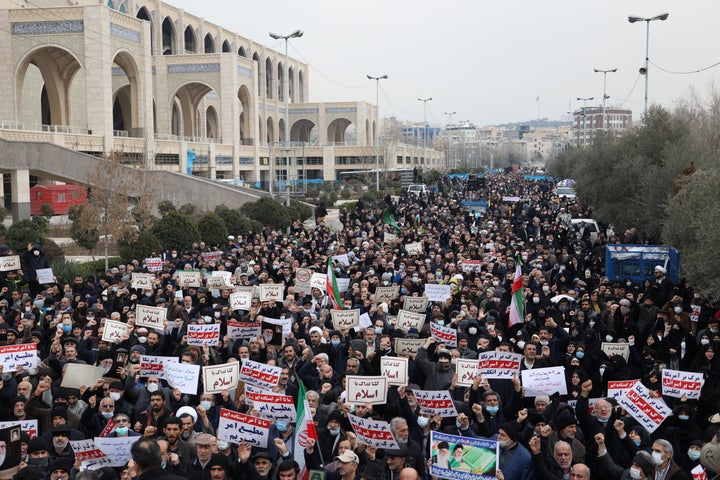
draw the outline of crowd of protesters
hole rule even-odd
[[[590,218],[593,212],[554,196],[552,182],[524,178],[518,173],[491,174],[469,191],[463,180],[443,180],[428,193],[389,198],[379,207],[358,205],[340,216],[343,228],[292,226],[289,233],[270,230],[229,236],[225,245],[196,244],[188,251],[167,251],[150,289],[132,289],[132,272],[148,272],[142,258],[88,279],[78,276],[69,284],[39,285],[35,270],[44,266],[41,245],[28,245],[22,270],[1,272],[0,339],[5,344],[36,343],[40,366],[3,373],[0,382],[0,420],[9,421],[38,420],[39,434],[31,439],[23,432],[20,478],[133,478],[294,480],[302,467],[324,470],[329,480],[404,480],[430,478],[430,430],[462,436],[496,438],[501,448],[495,476],[500,480],[592,478],[683,480],[701,461],[708,479],[720,472],[717,430],[720,426],[718,360],[714,355],[720,346],[718,311],[686,282],[672,284],[663,265],[655,267],[655,278],[638,284],[629,279],[611,283],[604,274],[605,244],[639,241],[633,229],[619,235],[603,229],[595,240],[585,228],[573,229],[570,218]],[[184,363],[212,365],[249,360],[280,366],[284,373],[273,391],[296,397],[303,381],[318,439],[307,440],[303,465],[295,461],[295,422],[274,421],[266,449],[217,439],[220,408],[257,415],[255,407],[245,399],[243,384],[218,394],[184,394],[156,377],[139,377],[141,355],[172,356]],[[662,396],[661,373],[664,368],[703,373],[704,383],[699,399],[662,397],[673,412],[651,435],[607,394],[607,381],[640,379],[656,398]],[[564,366],[568,393],[526,397],[519,376],[505,380],[476,378],[471,387],[458,386],[455,363],[494,349],[522,354],[521,370]],[[380,358],[395,355],[395,338],[427,339],[409,363],[409,385],[389,388],[384,406],[345,402],[345,375],[380,375]],[[350,265],[334,263],[336,277],[350,279],[339,308],[356,309],[369,316],[372,325],[357,331],[333,329],[333,299],[319,288],[304,292],[294,285],[298,267],[326,273],[329,257],[347,255]],[[129,466],[83,473],[69,442],[99,436],[111,419],[115,423],[110,436],[138,436]],[[234,285],[283,284],[283,302],[261,302],[254,297],[249,310],[230,310],[230,288],[215,290],[177,284],[179,270],[230,271]],[[394,327],[405,296],[423,296],[426,284],[452,285],[451,299],[429,303],[424,328],[406,332]],[[279,347],[264,336],[236,341],[226,337],[228,320],[257,321],[262,318],[292,318],[292,331]],[[400,448],[385,451],[361,444],[348,422],[348,414],[388,421]],[[459,415],[446,419],[420,409],[413,390],[449,390]],[[104,366],[107,375],[78,389],[61,387],[66,366],[75,363]],[[222,339],[213,347],[187,346],[187,325],[220,323]],[[164,332],[135,326],[137,304],[167,308]],[[523,274],[524,322],[509,326],[512,285],[518,261]],[[127,323],[128,333],[117,345],[101,340],[106,318]],[[457,330],[457,347],[448,347],[430,336],[431,323]],[[601,342],[629,343],[629,357],[605,355]],[[399,296],[387,303],[375,300],[376,287],[399,285]],[[460,202],[480,198],[488,201],[486,212],[472,212]],[[407,255],[404,244],[421,243],[423,255]],[[203,252],[222,251],[219,262],[205,262]],[[389,210],[397,223],[399,232],[382,221]],[[437,456],[452,455],[449,444],[441,444]],[[476,261],[472,269],[463,268],[463,259]],[[1,246],[0,255],[15,255],[7,246]],[[386,231],[395,234],[395,242],[386,242]]]

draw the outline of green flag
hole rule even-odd
[[[397,223],[393,214],[390,208],[386,209],[382,216],[382,221],[383,223],[388,225],[395,229],[397,232],[401,232],[401,228],[400,227]]]

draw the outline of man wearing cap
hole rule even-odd
[[[68,480],[70,476],[73,471],[73,460],[64,458],[55,460],[49,467],[50,473],[49,480]]]
[[[208,464],[210,480],[227,480],[232,477],[232,470],[230,462],[226,456],[218,453],[212,455]]]
[[[195,443],[196,451],[196,458],[185,465],[188,472],[188,478],[192,480],[206,480],[209,478],[210,462],[214,450],[216,450],[217,439],[212,435],[204,433],[197,436]]]
[[[42,469],[47,476],[47,470],[49,466],[49,443],[43,438],[37,437],[30,440],[27,449],[27,458],[26,463],[31,466],[36,466]]]
[[[48,452],[51,463],[60,458],[65,458],[71,461],[71,464],[74,463],[74,454],[69,444],[70,428],[66,426],[60,426],[53,429],[51,441],[52,445]]]
[[[571,446],[572,460],[576,463],[585,463],[586,450],[585,445],[579,440],[575,436],[577,429],[577,419],[570,410],[564,410],[558,415],[554,421],[554,425],[555,429],[548,435],[548,450],[552,450],[557,442],[565,442]]]
[[[426,377],[424,386],[425,390],[447,390],[451,384],[455,373],[455,367],[451,365],[452,354],[446,349],[439,349],[436,353],[438,359],[436,363],[431,362],[428,357],[428,348],[435,343],[435,338],[429,337],[423,346],[418,351],[416,358],[416,363]]]
[[[514,420],[503,424],[499,427],[497,439],[500,450],[499,466],[497,474],[497,480],[524,480],[533,478],[532,458],[530,453],[520,442],[519,425]]]
[[[384,449],[385,456],[384,461],[385,464],[384,469],[384,474],[385,480],[399,480],[400,473],[405,466],[406,458],[408,454],[407,448],[401,444],[398,449]]]
[[[346,450],[341,454],[333,458],[338,461],[338,467],[336,471],[327,473],[327,480],[355,480],[360,478],[358,473],[359,457],[351,450]]]

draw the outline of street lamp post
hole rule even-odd
[[[375,77],[370,75],[366,75],[368,79],[376,81],[376,116],[375,135],[374,142],[375,140],[376,156],[376,190],[379,191],[379,136],[378,132],[379,128],[379,81],[383,79],[387,79],[389,75],[385,74],[386,75]]]
[[[645,76],[645,87],[644,110],[644,114],[647,115],[648,103],[648,79],[649,57],[649,26],[651,21],[659,20],[664,21],[669,17],[669,13],[663,13],[649,18],[629,15],[628,20],[630,23],[634,23],[642,21],[646,22],[646,54],[644,67],[640,69],[640,73]]]
[[[287,35],[279,35],[271,32],[269,33],[270,37],[277,40],[282,39],[285,43],[285,64],[283,73],[284,77],[283,93],[285,102],[285,133],[286,163],[286,184],[288,184],[290,179],[290,169],[291,165],[290,156],[290,140],[289,117],[289,75],[288,52],[288,40],[291,38],[299,38],[303,36],[303,32],[301,30],[297,30]],[[290,201],[290,189],[286,187],[286,203],[289,207]],[[271,183],[270,192],[272,195],[272,186],[273,180],[271,174]]]
[[[447,133],[447,125],[446,127],[446,140],[448,144],[446,163],[446,168],[451,168],[451,154],[452,150],[451,139]],[[448,124],[447,122],[448,127],[452,122],[452,116],[456,114],[455,110],[452,112],[444,112],[445,115],[448,115]]]
[[[599,73],[603,73],[603,128],[606,132],[608,130],[607,126],[606,111],[606,99],[609,98],[606,93],[606,83],[607,73],[613,73],[617,71],[617,68],[610,69],[604,70],[595,68],[593,72]]]
[[[424,103],[424,114],[423,137],[423,159],[427,162],[426,153],[426,149],[427,129],[427,125],[426,112],[427,102],[432,100],[432,96],[424,99],[419,97],[418,100]]]
[[[594,99],[594,97],[588,97],[580,98],[582,97],[577,97],[578,102],[579,101],[583,101],[584,103],[582,117],[583,115],[583,147],[586,146],[587,142],[586,121],[586,115],[587,101],[590,101]]]

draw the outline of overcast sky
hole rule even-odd
[[[457,112],[453,120],[470,120],[479,126],[529,120],[540,116],[555,120],[568,119],[567,112],[582,106],[576,97],[595,97],[588,105],[600,105],[603,93],[603,75],[592,70],[618,67],[618,72],[607,75],[608,104],[632,109],[635,120],[642,114],[644,102],[644,79],[637,74],[645,58],[645,22],[629,24],[628,15],[650,17],[669,11],[669,20],[650,22],[650,61],[663,69],[680,72],[702,69],[720,61],[720,28],[720,1],[618,0],[592,1],[566,0],[415,0],[366,0],[357,2],[337,0],[270,0],[249,2],[234,0],[170,0],[170,3],[283,52],[283,42],[270,39],[268,32],[287,34],[299,28],[305,32],[303,38],[291,40],[289,54],[309,63],[310,101],[363,100],[375,104],[375,82],[367,80],[366,74],[390,76],[381,82],[380,103],[381,115],[422,122],[424,106],[417,98],[433,97],[426,107],[429,123],[447,123],[445,112]],[[671,107],[693,87],[704,96],[720,72],[720,65],[700,73],[682,75],[663,72],[650,64],[649,102]]]

